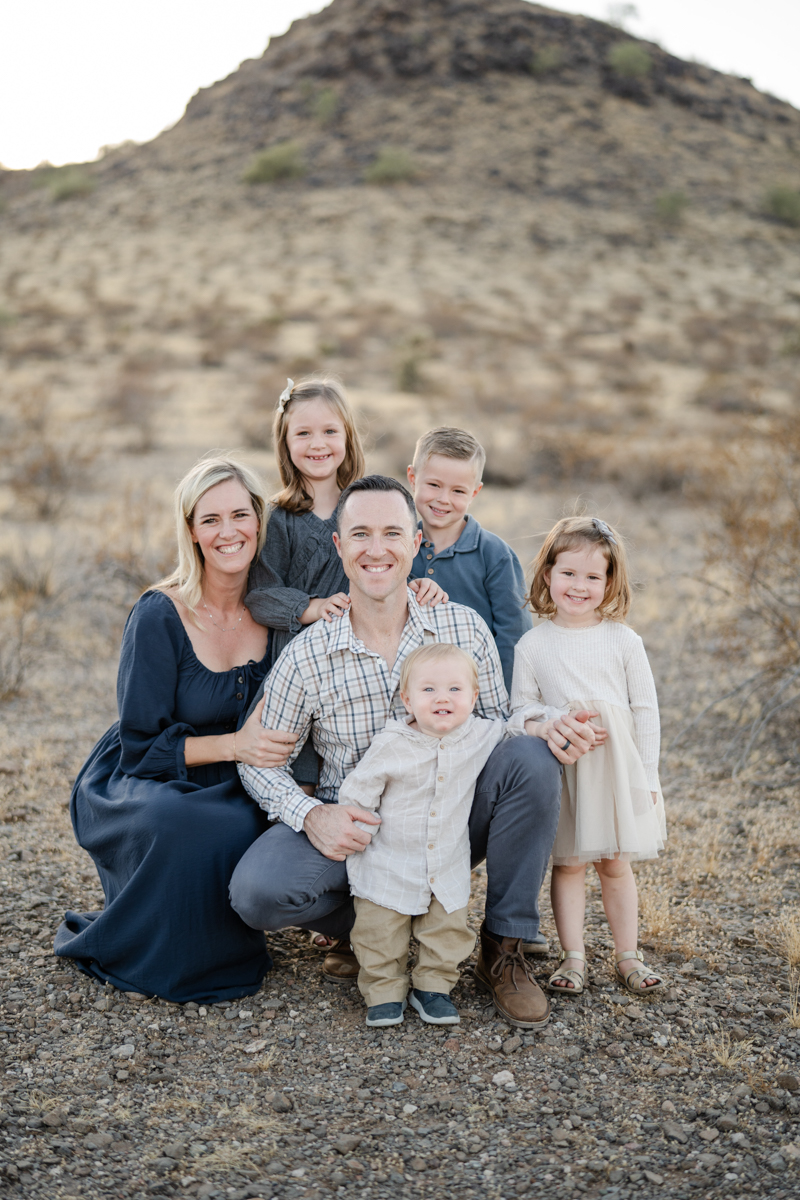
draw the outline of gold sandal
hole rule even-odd
[[[548,990],[557,994],[572,996],[580,995],[584,990],[586,971],[585,966],[582,971],[574,969],[557,970],[549,979],[547,985]],[[567,951],[561,949],[559,959],[559,964],[568,959],[576,959],[586,963],[585,952]],[[573,986],[558,986],[555,981],[562,978]]]
[[[615,973],[617,978],[625,987],[629,991],[635,995],[645,995],[664,987],[666,982],[664,978],[645,964],[642,953],[638,949],[633,951],[626,951],[619,954],[615,957]],[[626,972],[620,970],[619,963],[630,959],[636,959],[644,965],[640,967],[634,967]],[[644,979],[655,978],[657,983],[642,986]]]

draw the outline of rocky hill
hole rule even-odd
[[[187,457],[212,441],[266,446],[266,413],[285,374],[334,369],[354,390],[386,468],[399,470],[421,425],[456,415],[487,438],[494,481],[612,479],[635,493],[682,487],[694,462],[731,431],[731,416],[786,410],[798,401],[800,113],[740,80],[676,58],[603,23],[514,0],[336,0],[322,12],[299,22],[231,76],[194,96],[179,124],[145,146],[123,146],[82,167],[2,173],[0,296],[7,397],[33,391],[105,445]]]

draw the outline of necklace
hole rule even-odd
[[[230,632],[238,630],[244,615],[245,609],[244,604],[242,607],[242,612],[239,619],[236,624],[232,627],[225,628],[218,624],[215,620],[204,599],[202,599],[203,606],[213,624],[222,632]]]

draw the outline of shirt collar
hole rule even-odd
[[[436,555],[436,557],[452,556],[455,552],[466,552],[473,551],[477,548],[480,529],[480,524],[468,513],[465,518],[464,527],[457,541]],[[421,545],[421,549],[427,545],[424,539]],[[418,524],[418,529],[422,528],[421,520]]]
[[[328,638],[327,653],[329,655],[349,649],[352,653],[360,653],[363,645],[356,637],[352,629],[349,609],[341,617],[331,623],[331,630]],[[436,626],[430,608],[424,608],[419,605],[413,592],[407,588],[408,609],[407,630],[409,625],[414,629],[421,641],[423,641],[425,631],[436,634]]]

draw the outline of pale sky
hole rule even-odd
[[[292,20],[327,6],[322,0],[146,0],[23,0],[5,5],[0,46],[0,163],[9,168],[30,168],[46,160],[54,164],[94,159],[102,146],[127,140],[146,141],[177,121],[193,93],[234,71],[243,59],[260,56],[270,36],[284,32]],[[680,57],[698,59],[724,71],[751,77],[756,86],[800,106],[800,0],[638,0],[635,17],[626,18],[629,32],[656,41]],[[604,19],[628,6],[603,0],[565,0],[556,7]]]

